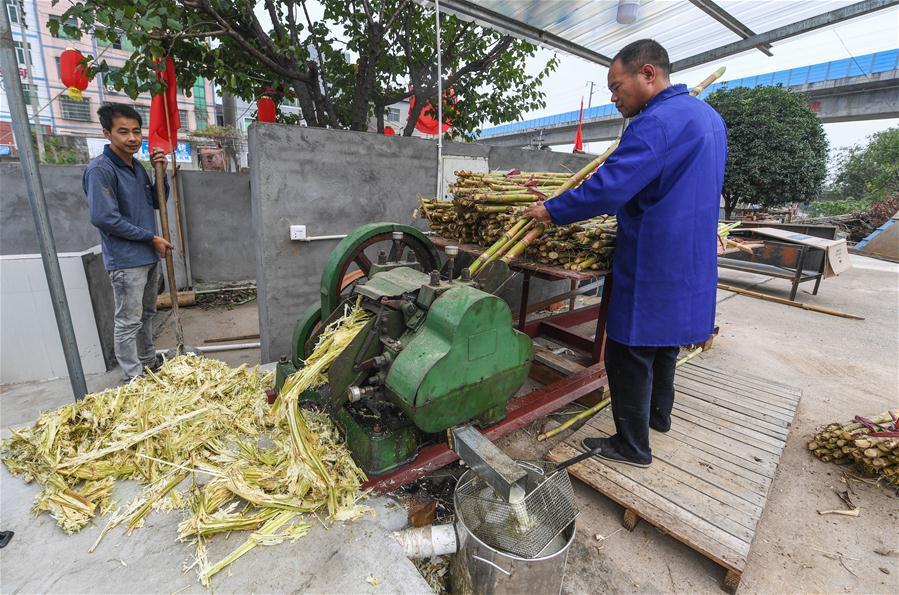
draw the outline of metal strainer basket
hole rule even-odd
[[[507,502],[496,494],[493,488],[471,470],[461,476],[455,492],[456,513],[468,529],[487,545],[524,558],[536,558],[574,520],[578,513],[570,479],[567,472],[558,470],[554,463],[516,461],[529,472],[528,489],[524,499],[518,504]]]

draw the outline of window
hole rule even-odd
[[[68,19],[64,22],[61,22],[61,17],[57,15],[49,17],[49,21],[53,21],[59,23],[57,33],[52,37],[60,39],[75,39],[75,37],[67,34],[64,29],[65,24],[66,25],[78,27],[78,21],[73,17]]]
[[[89,98],[85,97],[83,101],[78,101],[74,100],[62,94],[59,99],[62,117],[64,119],[82,121],[91,121],[91,107]]]
[[[206,93],[205,82],[203,78],[199,77],[196,80],[192,89],[192,93],[194,98],[195,109],[206,108]]]
[[[143,126],[145,127],[148,126],[149,122],[150,107],[146,105],[138,105],[136,104],[132,106],[138,113],[141,117]]]
[[[216,125],[220,127],[224,127],[224,116],[223,111],[219,108],[217,107],[215,111],[215,115]]]
[[[37,86],[34,84],[29,84],[22,81],[22,87],[24,95],[26,107],[30,109],[31,105],[32,93],[37,93]],[[35,95],[35,96],[39,98],[39,95]]]
[[[19,17],[18,0],[5,0],[5,4],[8,16],[11,24],[17,24],[20,22]]]
[[[26,59],[25,50],[23,49],[23,45],[21,41],[14,41],[14,43],[17,59],[19,65],[24,67],[27,64]],[[31,52],[31,44],[28,42],[27,47],[29,54],[29,59]],[[33,59],[31,62],[33,63]]]
[[[400,118],[400,109],[398,108],[388,107],[387,112],[387,120],[394,122],[399,122]]]
[[[136,49],[127,38],[121,34],[123,33],[119,31],[118,34],[113,42],[109,42],[107,39],[98,37],[96,39],[98,44],[102,47],[111,47],[114,49],[123,50],[132,52]]]
[[[208,117],[207,108],[195,108],[196,129],[201,130],[207,128],[208,124]]]
[[[188,110],[178,109],[180,124],[179,132],[183,132],[187,130],[189,125],[188,118]]]

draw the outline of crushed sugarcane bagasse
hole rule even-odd
[[[265,389],[271,386],[271,375],[245,365],[233,369],[217,360],[189,354],[167,361],[158,372],[148,372],[125,385],[86,396],[84,400],[43,413],[31,428],[16,429],[2,444],[3,462],[12,474],[41,486],[33,507],[35,514],[49,513],[65,533],[78,532],[97,517],[111,513],[93,549],[102,548],[102,536],[120,525],[128,534],[140,528],[150,511],[184,511],[177,538],[196,543],[196,559],[192,565],[204,585],[209,585],[210,578],[256,545],[271,545],[300,538],[312,528],[305,515],[316,514],[334,521],[354,520],[370,509],[359,503],[364,496],[359,487],[365,479],[327,415],[299,408],[298,397],[304,389],[323,385],[329,365],[365,324],[366,315],[359,307],[347,308],[344,317],[326,327],[306,367],[289,379],[275,408],[266,406]],[[251,531],[245,543],[219,562],[211,563],[206,558],[206,542],[217,534],[237,530]],[[145,486],[138,497],[122,505],[113,501],[115,481],[131,479]]]

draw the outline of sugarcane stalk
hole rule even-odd
[[[519,230],[527,224],[527,220],[521,219],[513,226],[503,234],[499,240],[486,250],[470,265],[469,270],[473,277],[481,267],[487,263],[491,256],[501,249],[504,244],[512,239]]]
[[[537,440],[544,441],[564,431],[576,423],[580,420],[591,417],[610,404],[611,398],[606,398],[595,405],[573,416],[559,426],[538,435]]]
[[[500,260],[508,264],[513,259],[522,254],[529,245],[538,237],[542,234],[545,229],[545,225],[541,223],[532,229],[529,230],[525,236],[508,250],[505,255],[502,256]],[[528,223],[533,223],[534,219],[530,219]]]
[[[703,351],[703,347],[699,347],[692,351],[688,354],[681,358],[676,361],[675,366],[677,368],[683,365],[698,355]]]

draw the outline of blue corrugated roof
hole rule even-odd
[[[899,48],[847,59],[843,59],[737,79],[713,84],[698,97],[704,98],[716,90],[724,88],[748,87],[778,85],[795,86],[889,71],[899,68]],[[482,138],[557,125],[577,122],[579,111],[575,110],[555,115],[505,124],[484,130],[479,137]],[[584,120],[618,115],[612,103],[584,109]]]

